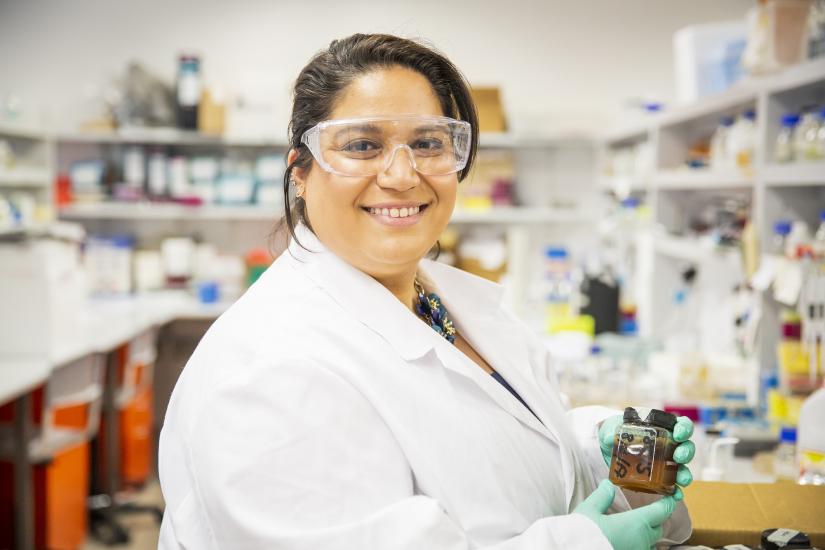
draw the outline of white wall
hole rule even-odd
[[[174,1],[152,0],[0,0],[0,94],[15,91],[29,103],[47,106],[53,122],[61,126],[73,124],[93,109],[92,95],[108,79],[120,73],[129,59],[137,59],[170,81],[174,75],[177,51],[185,49],[201,52],[207,81],[224,84],[234,91],[267,95],[277,103],[280,120],[286,120],[289,107],[289,85],[310,56],[333,39],[355,32],[387,32],[428,39],[456,62],[474,84],[501,84],[513,128],[589,126],[618,110],[622,98],[647,94],[668,100],[674,96],[672,69],[672,34],[680,27],[694,23],[741,18],[753,0],[602,0],[580,1],[561,0],[489,1],[451,0],[303,0]]]

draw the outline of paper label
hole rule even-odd
[[[795,530],[779,528],[767,538],[768,541],[776,544],[781,547],[786,546],[790,540],[797,536],[800,532]]]

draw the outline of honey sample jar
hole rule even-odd
[[[639,492],[667,495],[674,494],[676,487],[675,483],[678,465],[673,459],[673,454],[678,442],[674,441],[672,433],[677,421],[676,416],[653,408],[643,421],[635,409],[629,407],[624,410],[623,423],[616,429],[609,478],[616,486]]]

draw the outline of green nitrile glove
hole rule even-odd
[[[649,550],[662,536],[662,524],[671,516],[675,509],[676,503],[673,496],[666,496],[655,502],[629,511],[607,515],[606,512],[612,503],[616,492],[616,486],[607,480],[603,480],[596,490],[575,508],[574,513],[582,514],[595,522],[615,550]]]
[[[689,468],[684,465],[691,461],[695,454],[695,444],[689,440],[693,433],[693,422],[685,416],[677,417],[677,422],[673,431],[673,439],[679,443],[674,452],[674,461],[680,464],[677,471],[676,480],[677,487],[673,497],[677,500],[682,500],[683,494],[681,487],[686,487],[692,482],[693,478]],[[617,415],[608,418],[603,421],[598,434],[600,447],[605,463],[610,466],[616,428],[623,423],[623,415]]]

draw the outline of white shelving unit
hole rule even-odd
[[[33,201],[35,206],[33,214],[35,219],[24,219],[13,227],[0,227],[0,235],[7,236],[23,232],[37,224],[47,221],[53,216],[51,184],[53,154],[51,142],[45,131],[6,122],[0,122],[0,141],[5,142],[11,152],[11,160],[8,166],[0,165],[0,196],[9,201],[22,212],[29,210],[25,203]]]
[[[750,206],[750,218],[757,230],[762,251],[767,250],[774,222],[780,219],[799,219],[815,229],[820,209],[825,209],[825,161],[776,164],[773,158],[773,149],[783,113],[797,110],[807,104],[822,104],[825,100],[825,59],[821,58],[788,69],[781,73],[747,80],[729,91],[657,115],[643,125],[611,133],[603,137],[600,147],[603,159],[608,152],[650,140],[654,153],[652,172],[644,177],[624,176],[625,189],[644,194],[656,228],[651,246],[638,253],[650,255],[637,262],[648,269],[636,276],[649,282],[643,294],[637,296],[641,334],[658,340],[666,335],[661,333],[675,315],[685,313],[672,307],[673,294],[680,288],[686,267],[693,266],[721,284],[728,284],[731,273],[741,270],[741,252],[735,249],[714,247],[704,240],[684,237],[690,218],[697,215],[703,206],[719,198],[742,201]],[[692,143],[711,135],[721,117],[737,115],[747,109],[755,109],[758,137],[753,166],[746,172],[734,169],[726,171],[684,168],[683,164]],[[752,358],[764,370],[773,368],[779,332],[779,306],[765,295],[762,300],[762,324],[758,350]],[[711,318],[719,302],[708,301],[698,316],[705,320]],[[601,178],[600,187],[605,190],[614,190],[617,178]]]

